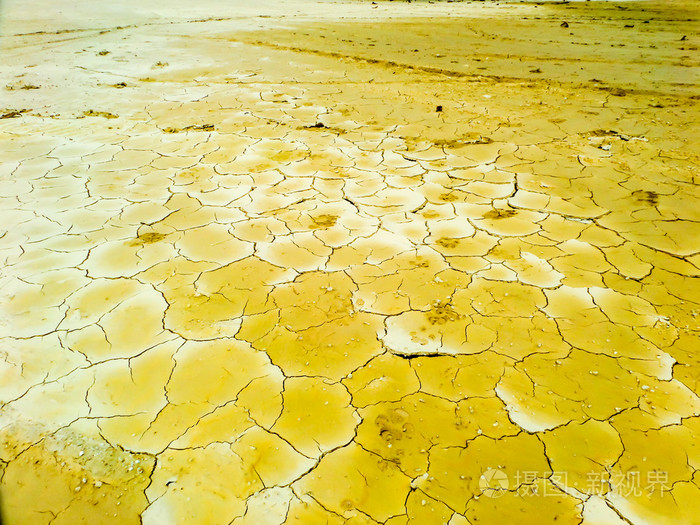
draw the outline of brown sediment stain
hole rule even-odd
[[[593,130],[587,133],[587,135],[594,137],[616,137],[620,136],[620,132],[613,130],[600,129],[596,129],[598,130]]]
[[[162,233],[154,232],[145,232],[138,234],[137,238],[130,242],[130,246],[137,246],[151,244],[161,241],[167,237],[167,235]]]
[[[21,117],[24,113],[31,111],[30,109],[22,109],[18,110],[5,110],[5,112],[1,114],[0,115],[0,119],[4,119],[17,118]]]
[[[200,125],[191,125],[180,128],[173,127],[169,127],[163,128],[163,132],[171,134],[179,133],[189,131],[214,131],[216,127],[212,124],[202,124]]]
[[[113,119],[118,118],[118,115],[110,112],[104,111],[96,111],[91,109],[83,112],[83,117],[102,117],[108,119]]]
[[[444,193],[439,196],[439,197],[442,201],[449,202],[453,202],[459,200],[459,197],[453,193]]]
[[[518,214],[518,211],[514,209],[493,209],[482,216],[486,219],[502,219],[514,217]]]
[[[480,136],[477,134],[472,134],[458,139],[443,139],[432,141],[437,146],[442,146],[450,148],[460,148],[467,145],[478,144],[489,144],[494,141],[488,137]]]
[[[438,301],[428,312],[426,317],[429,323],[433,325],[439,325],[444,324],[449,321],[455,321],[461,319],[463,316],[456,312],[451,304],[443,304]]]
[[[17,83],[15,84],[9,84],[5,86],[5,89],[9,91],[20,90],[37,90],[41,88],[41,86],[33,84],[27,83]]]
[[[339,218],[338,216],[326,214],[312,217],[312,226],[315,228],[329,228],[334,226],[337,222]]]
[[[598,88],[599,90],[609,92],[612,96],[622,97],[626,96],[629,92],[630,91],[617,87],[599,86]]]
[[[640,202],[653,206],[657,206],[659,202],[659,194],[653,191],[647,190],[639,190],[632,193],[633,197]]]
[[[680,50],[653,51],[681,21],[669,11],[646,33],[615,33],[628,13],[610,4],[384,4],[372,9],[377,21],[301,22],[292,27],[245,33],[249,20],[221,17],[35,33],[32,42],[69,32],[72,40],[49,41],[29,64],[21,35],[5,48],[14,86],[41,77],[42,90],[10,90],[0,129],[3,141],[0,311],[0,490],[10,523],[243,524],[492,524],[522,521],[581,524],[632,522],[695,524],[700,516],[696,446],[700,425],[699,315],[700,235],[697,191],[700,157],[691,148],[698,112],[690,87],[671,83]],[[62,56],[68,49],[85,61],[64,76]],[[18,127],[14,120],[26,106],[38,109]],[[597,41],[606,34],[623,40],[621,49]],[[130,43],[102,39],[122,30]],[[361,18],[370,5],[345,5]],[[563,11],[576,36],[560,29]],[[107,44],[113,60],[94,56]],[[51,93],[51,120],[41,100]],[[386,19],[400,7],[409,18]],[[102,112],[85,108],[107,106],[122,115]],[[42,75],[25,79],[23,65]],[[542,25],[540,11],[558,22]],[[84,95],[71,97],[74,81]]]

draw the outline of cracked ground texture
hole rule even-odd
[[[11,0],[3,4],[0,112],[0,494],[5,525],[139,524],[278,525],[680,524],[700,524],[700,157],[698,153],[698,10],[692,1],[561,4],[282,2],[55,2]]]

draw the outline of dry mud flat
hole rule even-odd
[[[0,243],[0,474],[4,524],[446,524],[696,524],[700,522],[700,211],[698,138],[698,29],[695,2],[528,4],[289,2],[278,8],[241,2],[224,5],[197,3],[69,5],[59,17],[56,4],[7,3],[2,40]]]

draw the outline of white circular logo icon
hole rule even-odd
[[[479,477],[479,487],[484,495],[493,498],[501,497],[509,487],[509,483],[507,475],[503,471],[496,469],[488,469]]]

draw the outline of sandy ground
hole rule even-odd
[[[535,524],[700,524],[700,202],[698,9],[693,1],[544,3],[236,1],[87,2],[10,0],[2,4],[0,67],[0,466],[3,525],[102,524]]]

